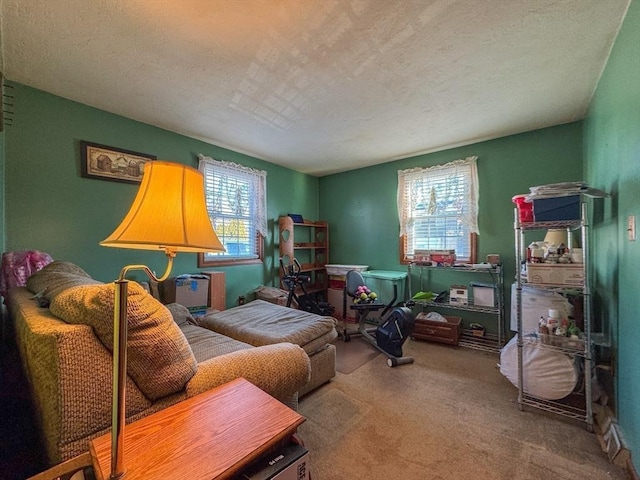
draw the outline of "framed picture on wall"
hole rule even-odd
[[[87,178],[93,178],[105,180],[129,183],[137,183],[141,182],[145,162],[157,159],[156,156],[88,142],[80,141],[81,155],[81,176]]]

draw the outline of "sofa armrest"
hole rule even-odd
[[[10,289],[8,302],[24,372],[29,385],[36,416],[50,464],[57,463],[71,458],[87,449],[86,438],[110,426],[112,405],[112,357],[109,351],[102,345],[89,326],[68,324],[54,316],[48,309],[39,307],[26,287]],[[128,376],[126,383],[127,411],[128,418],[144,411],[152,405]]]
[[[188,397],[194,396],[214,387],[228,382],[239,377],[244,378],[275,398],[285,402],[309,381],[311,371],[309,358],[302,348],[290,343],[280,343],[258,347],[245,349],[209,359],[198,364],[198,371],[187,384],[186,389]]]

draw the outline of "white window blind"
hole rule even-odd
[[[415,250],[454,249],[459,259],[468,259],[472,257],[471,233],[478,233],[477,213],[478,207],[478,188],[476,156],[442,165],[425,168],[416,168],[398,171],[398,186],[397,201],[400,226],[400,235],[404,237],[404,258],[410,261],[413,257]]]
[[[207,260],[226,260],[234,258],[247,259],[258,258],[260,250],[257,242],[267,235],[266,204],[266,172],[246,167],[231,162],[219,161],[199,154],[199,169],[204,175],[207,210],[214,229],[227,251],[219,253],[205,253]]]

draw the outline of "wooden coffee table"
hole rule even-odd
[[[231,478],[267,451],[290,438],[306,419],[246,380],[241,378],[174,405],[125,426],[124,443],[125,480],[141,479],[204,480]],[[111,435],[107,434],[90,442],[90,448],[97,480],[108,480],[110,475]]]

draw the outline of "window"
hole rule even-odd
[[[263,261],[263,239],[267,233],[266,208],[266,172],[249,168],[230,162],[219,161],[199,154],[199,169],[204,175],[206,201],[208,213],[215,231],[226,249],[227,252],[198,254],[198,267],[259,263]]]
[[[477,254],[476,249],[478,190],[476,156],[442,165],[425,168],[416,168],[398,171],[398,190],[397,199],[400,224],[400,258],[403,263],[410,263],[414,258],[415,250],[455,250],[458,261],[476,263]]]

